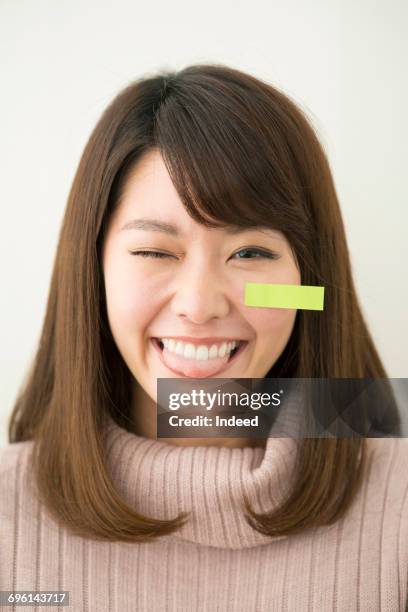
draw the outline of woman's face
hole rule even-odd
[[[111,220],[103,247],[103,267],[109,324],[118,349],[134,377],[152,399],[157,402],[157,378],[189,377],[262,378],[274,364],[286,346],[295,322],[296,310],[287,309],[250,307],[244,305],[244,291],[246,282],[266,283],[301,284],[300,273],[289,244],[282,233],[262,227],[229,234],[228,230],[205,228],[190,218],[179,199],[160,154],[150,150],[138,163],[126,184],[122,201]],[[229,362],[228,354],[219,355],[212,346],[222,345],[222,339],[248,341]],[[152,227],[137,228],[135,223],[147,218],[174,226],[178,232],[154,231]],[[204,346],[198,352],[201,357],[209,350],[210,360],[198,360],[183,351],[189,343]],[[158,347],[153,338],[175,339],[171,345],[179,354]],[[168,255],[162,258],[134,255],[134,251],[157,251]],[[269,253],[271,257],[264,257],[254,248]],[[181,342],[179,337],[189,337],[190,341]]]

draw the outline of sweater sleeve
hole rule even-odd
[[[401,589],[403,589],[401,603],[405,602],[404,611],[408,612],[408,483],[406,483],[404,492],[400,520],[398,544],[398,565],[400,569],[400,579]],[[403,467],[408,471],[408,439],[405,438],[397,440],[400,445],[402,463]]]

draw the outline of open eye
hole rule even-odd
[[[278,259],[279,257],[280,256],[275,253],[269,251],[265,251],[257,248],[253,248],[247,247],[249,248],[244,248],[234,254],[234,255],[238,255],[240,253],[256,253],[261,257],[259,258]],[[238,259],[247,259],[247,257],[241,257]],[[250,259],[255,259],[252,257],[250,257]],[[254,258],[258,260],[259,257]]]

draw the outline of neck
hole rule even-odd
[[[157,405],[139,384],[135,384],[133,388],[132,401],[132,413],[133,433],[150,439],[157,440],[176,446],[195,446],[236,448],[255,447],[265,448],[266,444],[266,438],[225,437],[221,437],[217,435],[213,437],[201,438],[196,437],[192,438],[172,437],[157,437]],[[219,428],[214,428],[216,434]]]

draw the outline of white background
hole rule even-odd
[[[247,71],[283,89],[309,116],[328,155],[344,217],[356,286],[365,316],[390,377],[408,377],[407,333],[408,273],[408,215],[407,211],[408,109],[408,4],[403,0],[361,0],[259,1],[153,2],[91,0],[2,0],[0,4],[1,118],[1,311],[0,446],[6,444],[6,427],[15,396],[33,356],[43,319],[58,235],[70,186],[84,145],[106,105],[130,81],[161,69],[180,69],[192,63],[222,63]]]

